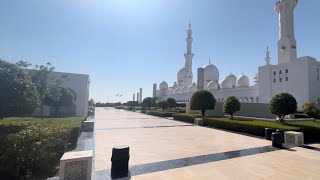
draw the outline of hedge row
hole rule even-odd
[[[178,112],[167,112],[153,111],[148,111],[150,114],[151,115],[159,117],[173,117],[173,114],[176,114]]]
[[[194,123],[194,119],[198,117],[202,117],[201,115],[197,114],[173,114],[174,121],[175,120],[191,123]]]
[[[82,118],[67,118],[43,120],[32,118],[9,118],[0,122],[0,179],[25,179],[25,177],[29,177],[31,179],[45,179],[45,177],[56,175],[56,168],[59,163],[60,159],[64,152],[72,149],[76,146],[78,137],[79,137],[81,125],[84,119]]]
[[[232,131],[239,132],[252,135],[264,137],[265,133],[265,128],[271,128],[280,129],[286,131],[299,131],[304,133],[305,142],[307,143],[316,142],[320,142],[320,122],[318,121],[315,122],[311,121],[294,121],[290,122],[284,125],[277,122],[273,122],[254,120],[232,120],[227,118],[209,117],[203,117],[204,123],[204,126],[208,126]],[[197,114],[174,114],[173,117],[176,120],[192,123],[194,122],[194,118],[201,117],[201,115]]]

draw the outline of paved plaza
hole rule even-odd
[[[130,148],[130,170],[132,179],[233,179],[305,179],[320,179],[320,144],[309,145],[315,147],[311,149],[298,147],[290,149],[276,149],[271,146],[271,142],[260,138],[247,136],[215,129],[204,127],[195,126],[191,124],[181,122],[163,118],[156,117],[134,112],[109,108],[96,108],[94,139],[94,168],[93,179],[108,179],[110,175],[112,147],[120,145],[128,145]]]

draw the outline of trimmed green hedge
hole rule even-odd
[[[265,135],[265,128],[270,128],[281,129],[287,131],[299,131],[299,128],[280,124],[280,123],[269,122],[265,121],[247,120],[231,120],[227,118],[209,118],[205,117],[204,120],[204,126],[208,126],[223,129],[249,134],[264,137]]]
[[[298,121],[300,122],[293,121],[283,125],[278,122],[273,122],[254,120],[231,120],[227,118],[213,118],[205,117],[204,120],[204,126],[208,126],[223,129],[254,135],[263,137],[265,136],[264,132],[266,127],[267,128],[271,128],[280,129],[286,131],[296,131],[303,132],[304,134],[305,142],[307,143],[316,142],[320,142],[320,124],[319,122],[307,121]]]
[[[56,168],[59,163],[60,159],[64,152],[75,148],[80,132],[81,128],[80,128],[84,118],[73,117],[75,118],[50,118],[42,120],[38,118],[9,118],[0,122],[0,179],[23,179],[27,176],[31,179],[45,179],[56,174],[57,169]]]
[[[149,111],[150,115],[156,116],[159,117],[173,117],[173,114],[176,114],[178,112],[167,112],[153,111]]]
[[[198,114],[173,114],[174,121],[175,120],[177,120],[190,123],[194,123],[194,119],[200,117],[202,117],[202,115]]]
[[[210,117],[203,117],[199,114],[174,114],[173,117],[176,120],[192,123],[194,122],[194,118],[198,117],[203,118],[204,122],[204,126],[208,126],[232,131],[239,132],[252,135],[264,137],[265,135],[265,128],[271,128],[280,129],[286,131],[299,131],[304,133],[305,141],[307,143],[316,142],[320,142],[320,121],[285,121],[288,123],[284,125],[278,122],[274,122],[255,120],[239,120],[241,119],[232,120],[228,118]]]

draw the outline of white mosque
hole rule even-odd
[[[219,71],[216,66],[210,63],[202,67],[198,68],[198,77],[197,84],[193,82],[192,61],[194,55],[192,52],[192,33],[191,24],[189,23],[187,42],[187,52],[184,54],[185,58],[185,66],[177,72],[177,80],[173,85],[169,87],[168,83],[164,81],[160,83],[158,90],[156,84],[153,85],[153,96],[157,96],[161,100],[165,100],[170,97],[176,99],[177,102],[182,103],[189,102],[192,94],[198,90],[205,89],[211,92],[217,101],[221,103],[230,96],[234,96],[238,98],[241,103],[269,103],[273,95],[277,94],[281,92],[286,92],[291,94],[297,99],[299,109],[305,102],[312,101],[320,104],[320,79],[319,81],[320,62],[309,56],[297,58],[297,47],[294,32],[294,10],[299,0],[278,0],[275,6],[275,10],[279,13],[279,30],[278,53],[278,64],[272,65],[270,62],[269,49],[266,50],[265,64],[258,68],[258,72],[251,83],[248,77],[243,73],[239,78],[231,73],[221,81],[219,77]]]

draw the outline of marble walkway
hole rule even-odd
[[[189,124],[168,119],[156,117],[134,112],[130,112],[111,108],[96,108],[95,124],[95,128],[90,146],[94,146],[94,152],[93,179],[110,179],[111,159],[112,147],[120,145],[128,145],[130,148],[130,164],[131,179],[211,179],[291,179],[302,179],[306,180],[310,179],[320,179],[320,144],[314,144],[309,146],[312,148],[304,148],[298,147],[290,149],[278,149],[271,147],[271,142],[261,138],[251,137],[209,128],[196,126]]]

